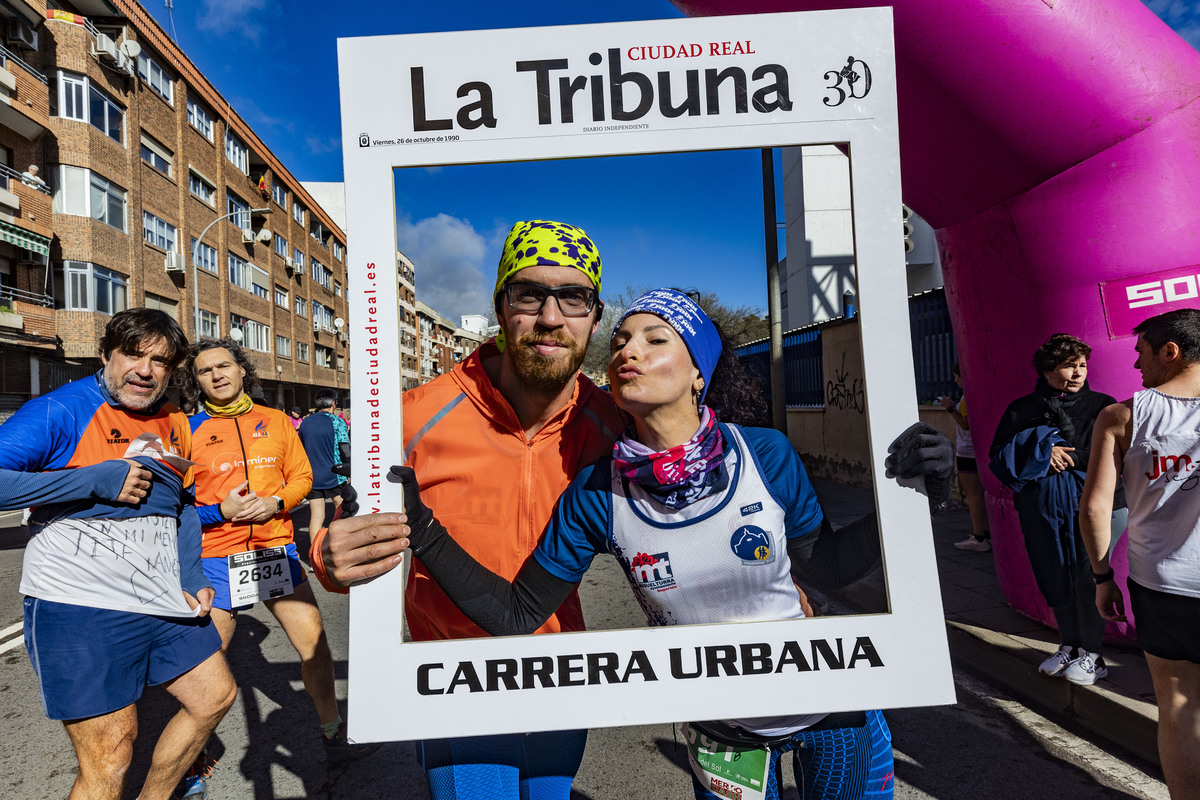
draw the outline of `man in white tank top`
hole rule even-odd
[[[1159,707],[1158,747],[1171,798],[1200,798],[1200,622],[1200,309],[1181,309],[1147,319],[1135,328],[1137,362],[1146,390],[1103,410],[1096,422],[1087,479],[1081,503],[1081,525],[1097,587],[1096,603],[1106,620],[1125,620],[1125,602],[1109,564],[1112,492],[1121,476],[1129,504],[1129,594],[1137,625],[1138,640],[1146,654]]]

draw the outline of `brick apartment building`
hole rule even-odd
[[[0,48],[0,333],[0,413],[97,368],[96,345],[110,314],[127,307],[156,307],[176,317],[190,336],[235,335],[251,355],[270,404],[309,407],[319,387],[347,388],[345,234],[138,3],[127,0],[75,0],[50,11],[38,0],[0,0],[5,45]]]
[[[398,312],[401,364],[401,391],[421,385],[420,370],[417,354],[418,329],[415,281],[416,271],[415,266],[410,259],[398,250],[396,254],[399,308]]]
[[[419,335],[419,384],[423,385],[439,375],[450,373],[455,363],[454,333],[456,328],[453,322],[443,316],[427,304],[418,300],[416,306]]]

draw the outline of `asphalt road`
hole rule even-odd
[[[959,703],[955,706],[887,711],[895,745],[896,797],[965,800],[976,798],[1167,798],[1161,775],[1082,738],[967,675],[956,672]],[[316,798],[367,800],[400,798],[419,800],[429,797],[411,743],[388,743],[377,754],[341,769],[327,770],[314,712],[301,684],[298,659],[275,620],[261,606],[240,618],[229,661],[242,691],[210,748],[221,763],[210,783],[210,796],[218,800]],[[74,777],[74,756],[62,727],[43,716],[32,669],[12,625],[20,621],[19,575],[23,540],[16,530],[0,530],[0,692],[6,736],[0,738],[0,798],[66,798]],[[573,796],[580,799],[689,800],[692,796],[679,729],[671,725],[592,730]],[[606,559],[589,573],[581,589],[590,627],[606,628],[642,625],[641,614],[614,562]],[[173,709],[166,693],[151,688],[141,702],[139,740],[126,796],[134,797],[146,770],[151,746]],[[345,697],[348,603],[344,596],[325,594],[317,590],[336,664],[339,696]]]

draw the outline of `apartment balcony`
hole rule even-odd
[[[19,345],[56,351],[60,343],[56,333],[56,319],[51,296],[0,286],[0,343],[8,345]]]
[[[51,236],[51,193],[46,183],[38,177],[28,172],[23,173],[4,165],[0,165],[0,240],[7,241],[43,256],[47,255]]]
[[[0,44],[0,122],[30,142],[36,139],[48,128],[49,108],[49,89],[47,76],[28,63],[16,52]]]

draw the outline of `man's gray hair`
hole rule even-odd
[[[338,394],[336,390],[326,388],[318,391],[315,397],[315,408],[318,410],[326,410],[335,407],[338,403]]]

